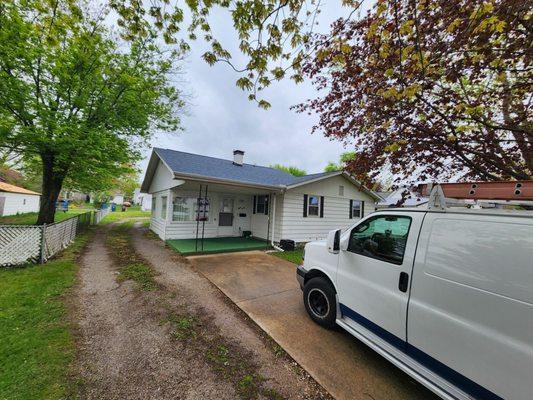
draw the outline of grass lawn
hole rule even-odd
[[[109,223],[119,221],[128,218],[149,218],[152,212],[148,211],[142,211],[140,206],[132,206],[126,209],[126,211],[122,212],[120,206],[117,206],[116,212],[110,212],[102,221],[102,223]]]
[[[299,249],[297,249],[293,251],[277,252],[269,253],[271,254],[278,257],[299,265],[303,264],[303,248]]]
[[[78,237],[74,243],[57,258],[43,265],[33,265],[21,268],[0,269],[0,399],[57,399],[72,398],[72,385],[69,379],[69,366],[75,355],[74,343],[69,324],[66,318],[66,307],[63,299],[74,283],[77,269],[76,258],[87,242],[90,232]]]
[[[36,223],[37,219],[38,213],[25,213],[16,215],[0,217],[0,225],[7,225],[11,224],[16,225],[32,225]],[[71,217],[75,216],[77,214],[84,213],[93,210],[91,209],[71,208],[68,212],[56,211],[55,218],[55,222],[59,222]]]

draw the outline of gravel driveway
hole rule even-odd
[[[106,242],[107,229],[100,228],[82,258],[78,287],[75,293],[73,310],[78,327],[77,341],[79,350],[76,367],[80,380],[80,399],[223,399],[254,398],[320,399],[331,397],[213,285],[204,277],[193,270],[187,262],[165,247],[163,243],[148,237],[143,229],[135,228],[130,232],[132,245],[153,269],[158,290],[141,292],[132,281],[117,283],[117,274],[120,268],[113,260]],[[241,380],[235,381],[235,369],[246,367],[246,374]],[[258,392],[244,391],[252,380],[257,381]],[[193,328],[183,331],[183,321],[189,321]]]

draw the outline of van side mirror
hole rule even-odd
[[[339,253],[340,247],[340,241],[341,231],[339,228],[338,230],[334,230],[329,232],[327,238],[327,247],[329,252],[335,254]]]

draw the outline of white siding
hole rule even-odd
[[[10,215],[14,215],[19,213],[39,212],[40,196],[38,195],[24,194],[18,193],[4,192],[0,192],[0,197],[5,198],[5,201],[3,211],[0,215],[6,216]]]
[[[156,233],[161,239],[166,240],[165,231],[166,229],[169,212],[168,210],[170,202],[169,203],[170,195],[169,190],[165,190],[152,194],[152,201],[155,202],[155,210],[151,213],[150,229]],[[163,196],[167,196],[167,218],[165,219],[161,218],[161,199]]]
[[[301,186],[287,191],[284,196],[281,229],[281,239],[291,239],[297,242],[305,242],[325,238],[328,232],[334,229],[346,229],[355,223],[358,219],[349,219],[349,212],[350,199],[364,201],[364,216],[374,211],[375,203],[371,197],[357,188],[348,180],[341,176],[336,176],[331,178]],[[304,194],[324,196],[324,214],[323,218],[311,216],[303,217]],[[339,196],[339,189],[340,185],[344,186],[344,196]]]
[[[148,192],[152,194],[171,188],[183,183],[183,181],[174,179],[174,175],[169,169],[163,162],[159,160],[157,167],[155,172]]]

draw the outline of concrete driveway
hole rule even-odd
[[[364,399],[368,400],[393,399],[437,399],[435,395],[359,341],[341,330],[329,331],[318,326],[307,316],[302,300],[302,294],[295,277],[295,265],[279,258],[258,251],[242,253],[221,254],[188,258],[199,271],[219,288],[246,313],[299,363],[304,369],[332,395],[337,399]]]

